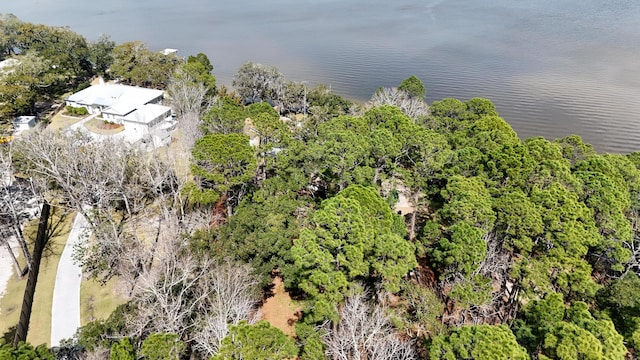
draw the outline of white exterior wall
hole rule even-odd
[[[35,127],[36,123],[36,121],[35,117],[26,117],[22,116],[20,117],[15,119],[13,123],[14,127],[14,130],[17,132],[28,130]],[[30,120],[26,121],[23,120],[27,118]]]
[[[78,108],[81,107],[87,109],[90,115],[91,114],[98,114],[102,111],[101,107],[96,105],[94,106],[80,104],[70,101],[66,101],[64,106],[70,106]]]
[[[133,121],[129,121],[123,118],[125,126],[130,126],[134,127],[143,131],[151,131],[161,123],[166,120],[170,117],[170,111],[169,111],[155,118],[147,123],[142,123]]]
[[[122,118],[119,116],[114,114],[108,113],[104,113],[103,111],[102,116],[102,118],[106,120],[115,121],[122,123]]]

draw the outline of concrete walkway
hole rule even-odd
[[[97,113],[96,114],[92,114],[74,124],[73,124],[66,129],[64,130],[67,132],[75,130],[85,130],[84,126],[83,125],[87,122],[99,116],[101,114]]]
[[[86,220],[79,212],[75,219],[66,244],[59,261],[54,289],[52,302],[51,325],[51,338],[50,347],[59,346],[62,339],[72,338],[80,326],[80,286],[82,278],[82,272],[80,266],[76,265],[72,257],[74,245],[77,244],[89,234],[87,229],[88,225]]]

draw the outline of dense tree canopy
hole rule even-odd
[[[251,62],[247,62],[239,69],[234,78],[233,85],[241,99],[246,103],[262,102],[263,101],[272,103],[280,98],[284,84],[284,80],[283,76],[277,68],[261,64]]]
[[[357,105],[331,92],[326,86],[287,81],[277,68],[249,62],[243,65],[234,78],[235,93],[217,86],[210,59],[202,53],[184,59],[148,50],[141,41],[116,44],[104,36],[93,44],[68,29],[25,23],[10,15],[0,16],[0,59],[13,59],[0,78],[0,116],[5,120],[15,115],[33,113],[99,74],[132,84],[167,89],[175,111],[184,125],[181,135],[189,134],[189,169],[109,140],[98,142],[81,133],[34,132],[11,145],[13,168],[33,180],[34,189],[86,214],[97,240],[79,247],[86,272],[108,278],[117,274],[130,290],[132,300],[118,309],[110,319],[87,324],[74,339],[85,350],[115,359],[221,358],[300,359],[359,357],[412,359],[420,356],[437,359],[622,359],[640,348],[640,306],[638,302],[640,263],[640,154],[598,154],[577,135],[551,141],[540,137],[521,140],[488,99],[442,99],[427,106],[424,83],[412,75],[395,88],[380,88],[368,103]],[[295,339],[256,317],[261,300],[270,297],[274,277],[281,277],[299,310],[289,322],[298,322]],[[45,348],[21,344],[18,348],[0,345],[0,358],[51,358]],[[158,223],[158,228],[137,227],[142,223]]]
[[[216,360],[220,359],[255,360],[280,360],[291,359],[297,354],[298,350],[293,340],[278,329],[273,327],[267,321],[260,321],[255,324],[249,324],[244,321],[236,325],[231,327],[228,335],[223,341],[219,352],[212,359]]]
[[[284,137],[287,128],[277,123],[275,115],[255,116],[267,142],[277,144],[281,152],[264,166],[264,180],[257,179],[258,188],[295,191],[296,196],[268,195],[263,189],[249,191],[261,195],[245,202],[238,214],[251,210],[272,219],[282,235],[277,237],[268,226],[244,226],[232,220],[218,236],[235,238],[237,256],[269,269],[279,269],[290,289],[302,292],[309,302],[303,318],[308,324],[339,316],[331,304],[341,303],[357,283],[371,284],[380,295],[387,291],[407,297],[401,279],[416,270],[417,259],[434,272],[435,294],[445,305],[439,316],[422,318],[441,325],[413,323],[413,327],[434,335],[441,333],[443,324],[495,323],[518,317],[520,304],[557,293],[570,304],[583,300],[591,301],[604,283],[593,275],[597,271],[612,276],[628,268],[633,252],[630,211],[636,206],[637,168],[629,157],[596,154],[576,136],[551,142],[538,137],[522,142],[488,100],[476,98],[465,102],[448,98],[432,105],[430,116],[417,124],[399,108],[387,105],[369,109],[361,116],[335,116],[304,129],[304,136]],[[403,195],[413,206],[404,224],[390,211],[383,187],[401,183]],[[260,244],[271,244],[279,251],[262,251],[243,239],[259,239]],[[593,327],[612,330],[612,340],[622,330],[598,319]],[[570,324],[543,331],[552,339],[562,335]],[[527,353],[510,337],[518,357]],[[546,356],[553,356],[553,341],[548,339]],[[264,205],[272,200],[283,212]],[[616,355],[621,351],[617,344],[608,352]],[[633,326],[624,333],[631,339],[635,331]],[[417,319],[406,317],[406,327]],[[225,235],[226,227],[235,229]],[[247,218],[241,224],[253,223]]]
[[[525,360],[529,359],[526,350],[518,344],[515,337],[509,328],[503,325],[499,326],[483,325],[475,325],[471,326],[466,326],[452,330],[450,334],[446,336],[440,336],[434,339],[429,349],[429,358],[432,360],[443,360],[466,359],[472,360],[491,359],[520,359]]]
[[[0,359],[13,360],[55,360],[54,356],[44,344],[34,347],[32,344],[21,342],[16,348],[9,344],[4,343],[4,339],[0,339]]]
[[[402,238],[404,230],[398,223],[388,204],[373,189],[355,185],[347,188],[332,198],[325,200],[318,211],[314,213],[311,228],[302,230],[299,239],[295,241],[291,250],[294,258],[295,265],[299,270],[300,288],[314,299],[313,311],[314,316],[336,316],[331,311],[331,305],[342,300],[351,281],[369,279],[379,281],[384,289],[391,292],[398,292],[401,278],[417,265],[414,255],[413,245]]]
[[[540,357],[551,359],[623,359],[626,353],[622,337],[616,330],[612,322],[607,319],[597,319],[592,316],[586,303],[578,301],[567,307],[563,302],[562,295],[555,293],[551,293],[542,300],[535,301],[527,306],[524,313],[525,321],[520,323],[517,327],[517,333],[522,343],[528,346],[534,352],[540,349]]]
[[[112,52],[113,56],[113,63],[110,68],[110,74],[132,85],[155,88],[165,88],[169,82],[172,75],[182,61],[174,54],[170,54],[166,55],[160,52],[156,52],[149,50],[145,44],[139,41],[121,43],[114,47]]]
[[[225,201],[230,205],[235,201],[239,201],[243,186],[253,178],[256,167],[256,162],[253,156],[253,152],[249,144],[247,136],[239,134],[208,134],[197,141],[192,151],[193,157],[192,171],[199,181],[198,187],[192,194],[198,202],[211,203],[216,202],[221,197],[225,197]]]
[[[7,67],[0,72],[0,126],[8,123],[14,116],[27,115],[34,115],[47,108],[49,104],[60,101],[60,96],[84,84],[94,75],[105,74],[112,61],[111,54],[114,44],[106,37],[102,37],[94,43],[89,42],[82,36],[65,27],[56,27],[24,22],[10,14],[0,14],[0,60],[8,60]]]
[[[426,95],[426,89],[423,82],[419,78],[413,75],[402,81],[398,87],[399,89],[407,92],[410,96],[420,98],[424,98]]]

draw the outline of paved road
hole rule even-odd
[[[59,346],[60,340],[65,339],[72,338],[76,331],[80,326],[80,286],[82,275],[80,266],[76,265],[72,257],[74,245],[80,242],[87,234],[87,221],[82,215],[78,213],[75,219],[65,247],[59,261],[53,295],[51,319],[51,341],[50,346]]]

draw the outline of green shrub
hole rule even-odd
[[[35,347],[29,343],[25,342],[20,342],[17,347],[14,347],[10,344],[5,344],[4,339],[0,339],[0,359],[5,360],[11,360],[15,359],[20,360],[54,360],[55,358],[44,344]]]
[[[253,360],[281,360],[294,358],[298,353],[298,349],[293,339],[289,337],[280,330],[272,326],[266,321],[262,320],[254,324],[249,324],[244,320],[235,325],[229,326],[229,333],[223,340],[219,351],[211,360],[232,360],[236,359]]]
[[[88,115],[88,113],[89,113],[87,109],[83,107],[80,107],[66,106],[65,109],[67,113],[74,115],[83,116]]]
[[[185,344],[179,338],[177,334],[167,333],[155,333],[146,338],[141,346],[140,353],[142,355],[149,360],[169,360],[174,359],[176,360],[180,358],[180,353],[185,349]]]
[[[126,303],[117,307],[112,313],[107,320],[98,320],[88,323],[80,328],[76,335],[78,345],[79,345],[88,351],[92,351],[100,347],[111,348],[117,339],[121,338],[125,328],[127,319],[135,311],[135,307],[130,303]]]
[[[118,342],[113,344],[110,351],[110,360],[135,360],[135,351],[133,346],[129,338],[124,337]]]

